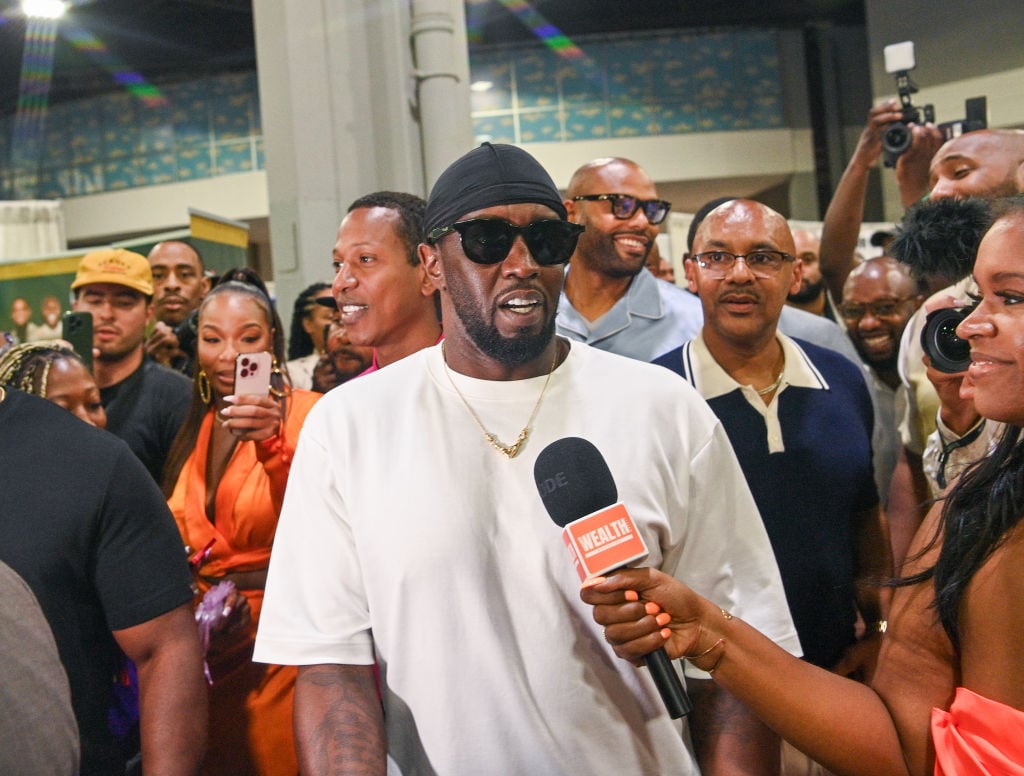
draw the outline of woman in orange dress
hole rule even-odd
[[[277,367],[284,355],[280,321],[256,273],[235,270],[207,295],[198,311],[197,370],[192,410],[171,450],[165,472],[165,493],[186,545],[193,550],[200,594],[229,579],[238,590],[224,602],[222,621],[212,630],[207,658],[211,681],[209,742],[203,772],[209,776],[296,776],[298,769],[292,732],[292,704],[295,668],[252,663],[251,658],[271,550],[291,462],[302,423],[320,394],[289,389]],[[267,351],[274,355],[274,382],[269,393],[236,395],[234,389],[236,355]]]

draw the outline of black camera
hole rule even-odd
[[[191,359],[195,358],[196,350],[198,309],[191,311],[185,319],[174,329],[174,333],[178,340],[178,348]]]
[[[919,90],[908,74],[915,66],[913,43],[908,41],[887,46],[884,51],[887,72],[895,75],[902,114],[901,120],[890,124],[882,134],[883,162],[886,167],[895,167],[899,156],[909,148],[912,142],[912,134],[909,124],[935,123],[934,107],[930,104],[918,107],[913,105],[911,96]],[[965,119],[941,123],[937,127],[942,133],[944,140],[949,140],[965,133],[987,127],[987,97],[968,98],[965,102]]]
[[[971,363],[969,342],[958,336],[956,330],[959,324],[975,309],[975,305],[961,307],[937,309],[927,315],[925,325],[921,334],[921,342],[923,350],[929,357],[934,368],[942,372],[951,374],[965,371]]]

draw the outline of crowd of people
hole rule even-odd
[[[978,130],[943,143],[934,127],[919,125],[895,170],[908,215],[878,258],[856,254],[869,172],[879,162],[883,129],[902,114],[896,102],[873,108],[818,233],[792,229],[784,216],[754,199],[723,196],[695,213],[678,279],[655,241],[672,207],[643,168],[627,158],[598,158],[578,168],[563,194],[534,157],[514,146],[485,143],[451,163],[424,200],[410,193],[379,191],[355,199],[340,223],[329,266],[297,297],[288,330],[262,277],[245,267],[214,273],[188,241],[161,241],[147,254],[104,248],[83,255],[69,290],[72,310],[92,317],[92,352],[79,353],[54,330],[31,329],[24,299],[0,360],[0,621],[5,639],[37,645],[5,673],[4,750],[0,770],[18,759],[35,773],[268,775],[405,773],[902,774],[1024,773],[1024,702],[1018,634],[1024,620],[1018,567],[1024,472],[1024,318],[1024,131]],[[595,443],[609,472],[586,472],[582,498],[578,518],[621,501],[646,547],[639,566],[578,582],[542,488],[573,488],[571,461],[543,482],[534,463],[568,436]],[[920,348],[928,312],[962,308],[956,333],[970,348],[969,366],[950,372]],[[672,719],[662,700],[662,678],[637,665],[661,648],[694,704],[686,719]]]

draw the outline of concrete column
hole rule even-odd
[[[331,251],[338,225],[352,199],[375,190],[390,189],[426,194],[419,116],[427,114],[416,103],[417,81],[413,58],[409,3],[395,0],[253,0],[274,274],[280,311],[287,322],[295,296],[310,282],[331,279]],[[432,5],[446,5],[462,47],[451,49],[462,59],[457,69],[464,81],[469,75],[462,6],[458,0],[432,0]],[[445,126],[453,137],[459,118],[470,127],[468,84],[462,82],[465,104],[453,101],[445,108],[456,117]]]

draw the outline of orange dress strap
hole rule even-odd
[[[931,728],[936,754],[935,775],[940,776],[964,776],[968,774],[979,776],[1024,776],[1024,710],[1020,710],[977,694],[963,687],[959,687],[949,711],[932,709]]]

